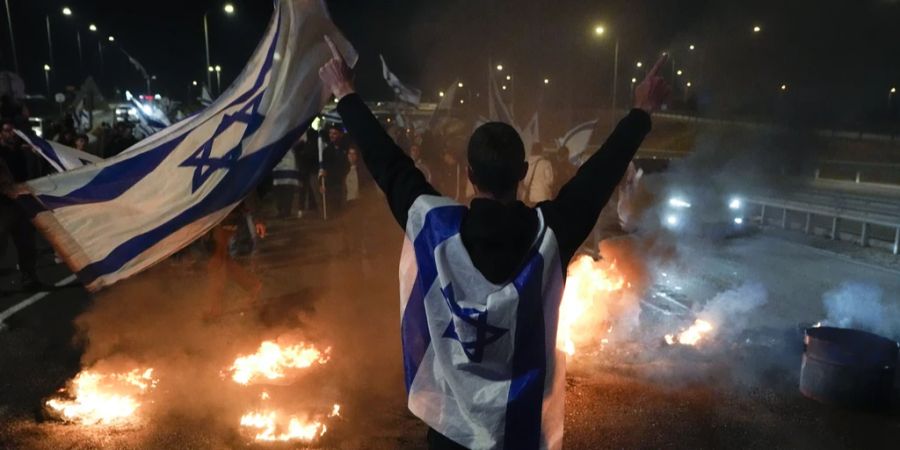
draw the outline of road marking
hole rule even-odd
[[[27,299],[0,313],[0,330],[6,329],[5,320],[35,303],[49,296],[50,292],[40,292],[35,294]],[[60,281],[55,284],[56,287],[61,287],[76,281],[76,275],[70,275],[70,276]]]

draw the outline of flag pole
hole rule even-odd
[[[320,170],[319,179],[319,188],[322,200],[322,204],[323,220],[328,221],[327,200],[325,178],[321,173],[322,169],[322,165],[324,158],[324,154],[325,144],[320,132],[318,139],[318,150]]]

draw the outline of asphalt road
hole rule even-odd
[[[80,288],[60,288],[6,320],[0,336],[0,448],[244,448],[256,446],[236,425],[235,407],[247,394],[226,385],[217,372],[239,353],[288,332],[334,348],[329,364],[293,384],[273,389],[306,402],[333,400],[342,404],[344,413],[315,447],[350,449],[423,449],[425,428],[405,411],[399,347],[396,270],[400,233],[394,225],[374,230],[371,224],[391,223],[385,214],[375,214],[364,227],[349,227],[365,234],[365,246],[342,239],[342,228],[305,220],[275,223],[259,255],[247,264],[264,284],[262,306],[242,308],[247,293],[230,284],[225,301],[227,316],[212,322],[203,320],[207,279],[204,259],[176,264],[167,262],[92,299]],[[736,319],[741,332],[703,349],[667,348],[654,334],[678,326],[677,318],[655,317],[645,310],[639,330],[601,351],[581,353],[570,365],[567,391],[566,448],[896,448],[900,438],[900,418],[897,413],[877,415],[838,410],[804,399],[796,388],[800,362],[798,323],[823,319],[822,296],[845,281],[869,282],[885,289],[887,302],[900,302],[900,273],[882,270],[779,239],[753,236],[721,242],[681,242],[676,265],[654,266],[655,287],[698,309],[722,292],[755,281],[766,289],[768,302]],[[144,408],[141,422],[122,428],[94,428],[49,421],[41,405],[83,367],[121,357],[158,367],[162,381],[156,397]],[[63,268],[49,265],[41,275],[51,282],[67,276]],[[26,299],[27,295],[3,295],[0,312]]]

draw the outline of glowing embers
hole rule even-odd
[[[142,397],[149,391],[156,387],[158,380],[154,377],[152,368],[136,369],[122,373],[106,373],[90,370],[85,370],[79,373],[62,392],[62,396],[48,400],[46,404],[50,411],[63,420],[84,425],[114,425],[132,422],[137,419],[139,410],[142,405]]]

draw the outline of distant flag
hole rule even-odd
[[[137,127],[146,138],[172,125],[171,123],[162,111],[152,105],[143,103],[133,96],[130,92],[126,91],[126,98],[133,106],[139,121]]]
[[[145,79],[150,79],[150,75],[145,68],[137,59],[132,56],[127,52],[119,45],[119,50],[127,57],[129,61],[135,68],[135,69],[139,71]]]
[[[393,74],[388,67],[383,55],[379,55],[383,66],[383,75],[387,83],[392,89],[399,100],[403,102],[417,106],[420,103],[422,94],[420,90],[409,87],[403,84],[396,75]]]
[[[75,106],[74,122],[77,129],[81,132],[85,132],[90,130],[91,124],[91,113],[84,108],[84,101],[83,99]]]
[[[322,1],[279,0],[268,33],[233,86],[207,109],[144,140],[122,154],[98,164],[56,176],[38,179],[24,184],[17,200],[34,215],[33,222],[89,290],[95,291],[141,272],[193,242],[225,218],[272,170],[307,129],[331,95],[323,90],[318,71],[332,56],[322,36],[331,36],[352,66],[357,62],[356,54],[331,21]]]
[[[205,83],[202,87],[201,94],[200,98],[198,99],[203,107],[209,107],[213,102],[213,100],[208,89]]]
[[[429,121],[428,129],[433,129],[438,128],[443,120],[448,116],[450,111],[455,103],[457,87],[457,82],[454,82],[444,93]]]
[[[528,125],[521,132],[521,136],[527,152],[530,152],[531,146],[535,143],[541,142],[540,133],[539,112],[535,112],[535,113]]]
[[[19,130],[15,130],[16,134],[31,147],[33,151],[47,161],[53,168],[56,172],[65,172],[83,167],[86,164],[92,164],[102,162],[101,158],[95,156],[55,142],[51,142],[34,135],[28,135]]]

